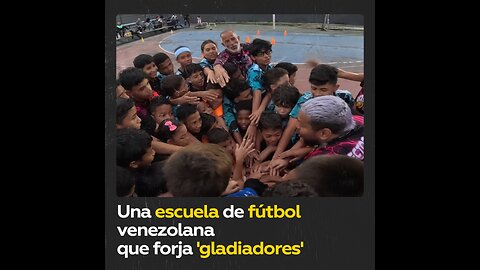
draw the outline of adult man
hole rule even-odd
[[[270,164],[271,167],[280,170],[286,167],[292,158],[299,159],[301,155],[305,160],[318,155],[332,155],[337,154],[350,156],[363,161],[363,137],[364,135],[363,116],[356,115],[352,117],[351,111],[347,103],[337,96],[329,95],[312,98],[304,103],[301,108],[298,119],[297,130],[305,146],[312,146],[312,150],[303,151],[299,149],[297,155],[290,155],[277,159]]]
[[[223,67],[224,63],[231,62],[238,66],[243,75],[246,76],[246,72],[252,64],[252,60],[244,49],[247,44],[240,43],[239,37],[236,33],[231,30],[224,30],[220,35],[222,42],[222,44],[225,48],[225,50],[221,52],[215,60],[214,65],[215,77],[216,83],[219,83],[221,87],[224,87],[229,80],[230,79],[227,72]]]
[[[351,111],[347,103],[337,96],[319,96],[308,101],[303,105],[298,118],[298,131],[305,144],[314,147],[312,151],[304,157],[305,160],[317,155],[330,154],[335,154],[348,155],[362,139],[363,135],[363,116],[358,116],[352,117]],[[357,158],[363,160],[363,156]]]

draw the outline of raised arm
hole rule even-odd
[[[355,81],[360,81],[364,80],[364,73],[355,73],[347,71],[341,70],[343,69],[338,68],[338,75],[337,73],[338,78],[340,78]]]

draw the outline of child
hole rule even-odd
[[[116,166],[116,188],[117,196],[122,197],[130,197],[134,196],[135,192],[135,177],[133,173],[127,169],[123,167],[119,166]]]
[[[192,96],[200,97],[199,105],[199,109],[203,112],[207,111],[213,115],[219,117],[223,116],[222,108],[218,109],[218,107],[222,104],[222,100],[221,96],[222,94],[221,90],[218,85],[212,84],[211,83],[205,84],[204,74],[200,65],[198,64],[190,64],[186,66],[184,75],[186,75],[186,81],[188,84]],[[212,105],[216,110],[214,111]],[[222,121],[220,118],[218,121]]]
[[[164,119],[159,125],[159,127],[155,134],[155,138],[156,137],[163,142],[170,144],[181,146],[187,146],[189,143],[188,136],[188,132],[186,127],[184,124],[172,119]]]
[[[184,71],[185,73],[185,68],[187,65],[192,63],[192,56],[191,51],[188,47],[184,46],[180,46],[175,49],[174,55],[175,53],[176,60],[180,65],[180,66],[175,74],[183,76],[185,79]]]
[[[288,72],[289,80],[290,85],[294,86],[296,74],[297,70],[298,72],[298,67],[295,65],[291,63],[287,62],[281,62],[277,64],[276,63],[275,68],[282,68],[286,70]]]
[[[213,69],[213,65],[218,55],[217,44],[213,41],[209,39],[204,41],[203,41],[201,45],[201,50],[202,54],[204,57],[199,63],[200,65],[203,69],[205,76],[207,76],[207,82],[216,83],[216,82]]]
[[[140,54],[134,58],[133,63],[135,67],[143,70],[147,75],[148,80],[152,89],[158,93],[160,93],[161,86],[160,84],[160,80],[157,76],[157,67],[155,64],[152,56],[145,54]]]
[[[289,84],[288,72],[281,68],[272,68],[265,72],[263,76],[264,85],[263,85],[266,90],[260,105],[257,112],[270,111],[274,111],[275,106],[271,100],[271,96],[274,91],[280,86]],[[258,123],[252,121],[255,117],[253,113],[250,117],[252,122],[251,126],[247,132],[247,138],[251,138],[256,140],[256,134],[254,133],[255,127]]]
[[[189,64],[185,67],[185,71],[182,75],[185,79],[188,84],[188,88],[192,93],[193,96],[196,96],[202,99],[206,102],[211,102],[218,98],[218,93],[214,91],[210,90],[205,92],[205,78],[203,72],[203,70],[199,64]]]
[[[259,110],[264,111],[275,111],[275,104],[271,101],[271,97],[278,87],[290,85],[289,80],[288,72],[282,68],[278,68],[276,67],[266,71],[263,77],[264,81],[264,86],[267,90],[266,94],[262,100]]]
[[[232,157],[233,158],[234,156],[235,144],[229,132],[221,128],[214,128],[207,132],[207,138],[209,143],[211,143],[219,145],[225,149]]]
[[[282,120],[280,116],[274,112],[263,112],[259,122],[259,126],[258,127],[261,135],[260,137],[261,139],[259,143],[260,147],[256,148],[260,150],[259,163],[267,160],[271,160],[276,149],[280,138],[282,134]]]
[[[247,49],[254,63],[247,71],[247,80],[253,92],[252,110],[252,114],[251,119],[253,124],[257,124],[260,116],[263,110],[259,110],[262,100],[262,96],[266,95],[266,90],[263,85],[263,74],[274,66],[270,65],[272,53],[272,44],[268,41],[260,39],[254,39],[252,43],[248,45]]]
[[[223,111],[223,118],[228,129],[234,132],[239,132],[237,127],[232,127],[232,123],[234,123],[236,118],[236,114],[235,105],[241,101],[251,101],[252,97],[251,93],[251,89],[246,81],[237,79],[231,79],[223,89],[223,105],[222,103]]]
[[[209,107],[213,110],[213,115],[217,117],[223,118],[223,105],[222,107],[223,101],[223,93],[222,89],[218,84],[208,83],[207,84],[205,90],[210,93],[217,95],[217,98],[213,100],[209,101],[206,102]]]
[[[157,67],[157,76],[160,80],[162,82],[165,77],[169,75],[174,75],[174,67],[172,62],[170,58],[164,53],[158,53],[153,56],[153,60],[155,64]]]
[[[281,117],[282,121],[282,129],[286,128],[288,121],[290,117],[290,113],[300,97],[300,92],[296,87],[292,86],[286,86],[282,85],[277,88],[272,94],[272,101],[275,107],[275,112]]]
[[[224,64],[223,67],[227,72],[227,73],[230,78],[230,80],[235,79],[242,80],[246,80],[246,78],[242,73],[239,67],[233,63],[232,62],[228,62]]]
[[[174,117],[172,105],[170,101],[165,97],[157,97],[153,99],[152,100],[149,108],[151,113],[151,117],[154,119],[155,125],[153,129],[151,134],[157,130],[160,124],[163,120],[169,119],[173,119]]]
[[[212,108],[206,102],[202,101],[197,104],[197,109],[200,113],[204,113],[213,115],[214,113]]]
[[[226,151],[222,147],[212,144],[196,144],[190,145],[175,153],[167,160],[163,169],[167,183],[168,192],[171,196],[180,197],[218,197],[224,192],[228,185],[232,170],[232,159]]]
[[[117,165],[131,170],[135,170],[146,167],[150,166],[154,158],[155,152],[152,147],[151,143],[153,138],[143,130],[127,128],[123,129],[117,130],[116,139],[116,161]]]
[[[155,162],[151,164],[151,166],[146,169],[144,174],[140,175],[137,179],[135,186],[135,190],[138,197],[158,197],[163,194],[167,192],[166,183],[166,179],[163,172],[163,168],[166,161],[161,161],[159,162]]]
[[[232,133],[235,140],[238,144],[241,144],[246,133],[250,125],[251,121],[249,117],[252,111],[252,103],[248,100],[244,100],[246,101],[241,101],[235,105],[236,117],[235,122],[231,123],[230,132]],[[256,133],[256,126],[255,131]]]
[[[235,160],[241,160],[236,158],[235,154],[237,151],[237,155],[243,155],[244,153],[242,149],[239,153],[236,149],[241,148],[241,144],[236,146],[232,138],[228,132],[223,129],[219,128],[213,128],[207,133],[208,141],[212,143],[216,144],[222,147],[230,154],[234,161],[233,168],[233,172],[242,172],[237,176],[232,174],[232,179],[230,180],[229,185],[239,190],[242,183],[235,180],[235,176],[242,180],[246,174],[244,171],[246,160],[252,157],[248,156],[252,153],[252,149],[248,149],[247,153],[250,153],[242,159],[242,161],[238,162]],[[226,195],[234,193],[237,190],[231,189],[225,192],[221,195]],[[245,182],[245,188],[248,188],[248,182]],[[248,147],[248,146],[245,142],[244,145]],[[244,192],[242,196],[243,197],[245,196]],[[238,193],[237,195],[232,197],[237,197]],[[251,177],[255,175],[252,174]]]
[[[134,67],[130,67],[125,69],[120,72],[119,76],[119,80],[121,85],[125,90],[127,95],[134,100],[137,111],[138,116],[142,119],[149,116],[148,108],[150,101],[153,97],[158,96],[158,93],[152,90],[149,83],[147,76],[142,70]]]
[[[182,76],[178,75],[168,75],[163,79],[162,84],[162,94],[169,99],[171,103],[175,105],[179,105],[187,103],[194,104],[198,104],[199,100],[198,96],[193,96],[191,92],[188,91],[188,87],[185,80]],[[173,106],[174,115],[178,106]]]
[[[162,96],[159,96],[152,99],[150,103],[149,108],[150,117],[144,118],[142,122],[141,128],[151,135],[153,136],[157,129],[159,125],[159,123],[165,119],[169,119],[174,117],[172,113],[172,107],[168,99]]]
[[[202,68],[199,64],[195,63],[192,63],[185,66],[185,70],[182,75],[185,79],[188,84],[188,87],[190,91],[195,92],[200,91],[204,91],[205,89],[205,76]]]
[[[148,82],[147,75],[141,70],[134,67],[130,67],[121,71],[119,75],[119,82],[126,91],[126,94],[135,101],[136,108],[138,117],[142,120],[141,124],[141,128],[146,128],[151,125],[151,119],[149,110],[150,100],[154,97],[158,96],[158,93],[152,90]],[[160,142],[155,138],[152,143],[156,153],[170,154],[178,150],[178,146],[171,145]]]
[[[136,129],[140,129],[141,125],[141,120],[138,116],[133,99],[116,98],[116,128],[119,129],[131,128]]]
[[[226,130],[228,130],[223,119],[223,118],[216,116],[212,110],[209,106],[205,106],[205,103],[202,102],[197,105],[197,109],[200,113],[202,120],[202,133],[205,134],[210,130],[213,126],[222,128]]]
[[[129,97],[126,93],[125,89],[121,86],[120,82],[117,79],[116,86],[116,97],[119,98],[123,98],[128,99]]]
[[[188,131],[195,137],[199,140],[201,141],[202,139],[202,118],[195,105],[187,104],[183,104],[178,107],[178,108],[176,112],[177,115],[176,115],[179,120],[184,123]]]

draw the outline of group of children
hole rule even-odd
[[[217,44],[212,40],[205,40],[200,46],[203,58],[199,63],[193,63],[191,49],[183,45],[175,49],[175,59],[180,66],[176,72],[169,56],[161,52],[154,55],[140,54],[133,61],[133,66],[119,72],[116,89],[117,167],[117,196],[216,196],[237,197],[260,196],[360,196],[363,192],[363,87],[356,99],[347,91],[338,89],[337,78],[343,78],[363,82],[363,74],[347,72],[329,65],[315,64],[309,78],[311,89],[303,94],[294,86],[297,66],[286,62],[271,64],[272,44],[266,40],[255,39],[249,44],[241,44],[235,32],[228,30],[221,33],[222,43],[226,49],[219,55]],[[223,77],[227,78],[226,82],[220,81]]]

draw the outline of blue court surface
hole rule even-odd
[[[348,64],[352,65],[359,64],[363,66],[364,54],[364,35],[340,34],[336,33],[334,34],[322,32],[316,33],[288,33],[285,37],[283,32],[261,32],[259,37],[255,31],[250,32],[242,31],[235,31],[239,36],[242,43],[246,41],[247,37],[252,41],[256,38],[260,38],[271,42],[272,38],[276,41],[272,48],[273,52],[272,61],[274,63],[285,61],[300,64],[310,59],[316,59],[326,64],[330,64],[339,66]],[[210,39],[217,43],[219,52],[224,49],[220,39],[220,31],[210,31],[193,31],[177,32],[159,42],[159,46],[163,49],[173,54],[174,50],[179,46],[188,46],[192,51],[193,57],[201,58],[200,44],[205,40]]]

